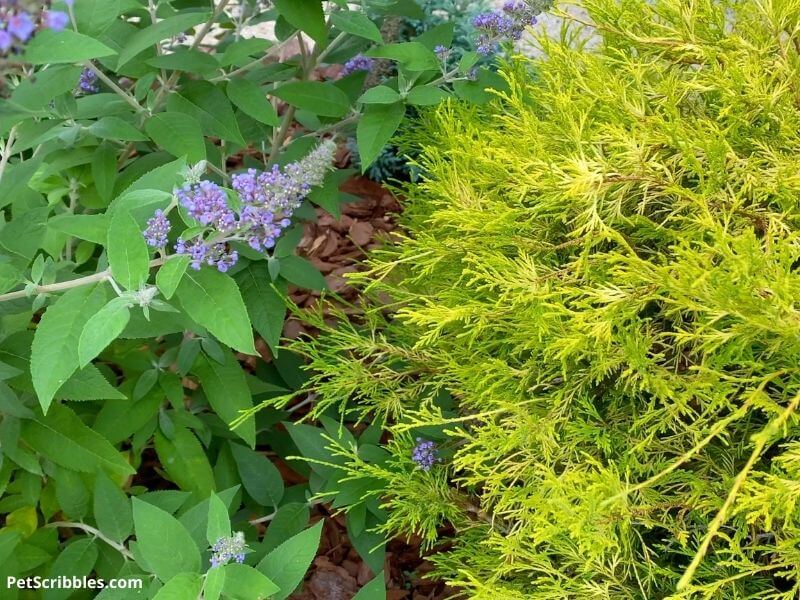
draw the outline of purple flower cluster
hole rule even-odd
[[[535,25],[537,21],[537,16],[552,6],[552,0],[507,0],[501,10],[480,14],[474,17],[472,21],[473,26],[481,32],[477,42],[477,51],[482,54],[487,55],[492,53],[500,41],[507,40],[519,40],[526,27]]]
[[[178,201],[187,211],[189,215],[203,225],[212,227],[222,232],[227,232],[233,229],[236,223],[236,217],[232,210],[228,207],[226,194],[223,188],[210,181],[201,181],[196,184],[188,184],[175,192]]]
[[[199,238],[188,243],[179,238],[175,246],[176,253],[188,255],[191,259],[190,265],[194,270],[199,270],[203,264],[214,266],[221,272],[226,272],[238,262],[238,252],[234,250],[229,250],[225,242],[210,243]]]
[[[79,78],[78,85],[79,90],[87,94],[93,94],[97,93],[101,90],[97,84],[97,76],[90,68],[84,68]]]
[[[54,31],[62,31],[69,22],[69,16],[65,12],[49,10],[50,2],[44,2],[35,9],[26,8],[17,0],[0,0],[0,56],[12,52],[20,52],[26,42],[30,40],[38,29],[50,29]],[[67,3],[72,6],[72,0]]]
[[[147,221],[147,227],[143,234],[148,245],[157,248],[164,248],[167,243],[167,237],[171,228],[170,224],[164,212],[160,209],[155,212],[154,216]]]
[[[358,71],[366,71],[368,72],[372,70],[374,66],[374,60],[361,54],[359,54],[346,62],[341,72],[341,76],[346,76]]]
[[[276,166],[267,171],[250,170],[232,177],[232,188],[237,193],[240,207],[237,213],[228,206],[226,191],[215,183],[205,180],[186,185],[175,192],[176,200],[194,220],[210,229],[209,235],[188,240],[179,238],[175,245],[175,252],[191,257],[190,267],[198,271],[203,264],[216,267],[220,272],[226,272],[238,262],[238,253],[230,248],[229,243],[236,241],[246,242],[254,250],[262,251],[274,247],[279,236],[291,223],[291,216],[314,186],[322,185],[326,173],[331,167],[336,144],[329,140],[324,142],[302,160],[287,165],[282,169]],[[147,223],[144,237],[149,245],[160,248],[165,247],[169,226],[165,213],[158,211]]]
[[[212,569],[227,564],[232,561],[240,564],[244,562],[247,549],[243,532],[235,532],[232,537],[222,537],[218,539],[212,547],[212,555],[210,560]]]
[[[440,459],[438,456],[437,446],[433,441],[416,438],[417,443],[412,452],[412,459],[423,471],[429,471]]]

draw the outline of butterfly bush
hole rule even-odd
[[[246,553],[248,549],[245,541],[244,532],[235,532],[233,536],[219,538],[212,547],[212,555],[210,559],[212,569],[227,564],[232,561],[241,564],[244,562]]]
[[[526,27],[536,25],[538,16],[552,6],[552,0],[507,0],[500,10],[480,14],[474,17],[472,22],[474,27],[480,31],[476,49],[480,54],[490,55],[501,41],[516,41],[520,39]]]
[[[423,471],[429,471],[436,463],[440,461],[436,444],[432,441],[420,438],[416,438],[417,443],[412,452],[412,459]]]
[[[197,271],[205,264],[225,273],[238,262],[238,251],[230,249],[230,242],[238,241],[247,243],[253,250],[266,251],[274,247],[280,235],[291,223],[291,217],[314,186],[322,185],[327,170],[331,170],[336,144],[327,139],[304,158],[280,168],[277,164],[265,171],[250,169],[232,177],[231,186],[238,197],[240,209],[234,210],[229,204],[226,190],[214,182],[206,180],[186,184],[174,193],[176,201],[191,218],[207,228],[207,235],[188,240],[179,237],[174,247],[176,253],[191,257],[190,266]],[[170,226],[166,212],[159,209],[149,221],[143,234],[148,245],[155,248],[166,248]]]
[[[21,52],[26,44],[39,30],[48,29],[55,31],[62,31],[69,22],[69,17],[66,12],[50,10],[50,2],[35,4],[33,8],[17,0],[0,0],[0,56]],[[71,0],[68,5],[72,4]]]
[[[362,54],[359,54],[345,62],[341,74],[343,77],[359,71],[371,72],[374,67],[374,60]]]
[[[101,90],[97,84],[97,76],[90,68],[84,68],[79,78],[78,85],[78,89],[85,94],[93,94],[97,93]]]

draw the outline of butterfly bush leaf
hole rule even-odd
[[[107,249],[108,259],[113,277],[120,285],[129,290],[138,290],[147,281],[149,269],[149,252],[140,227],[130,212],[122,210],[115,213],[109,222]]]
[[[162,581],[168,581],[180,573],[194,573],[199,571],[201,563],[200,552],[185,527],[173,516],[161,509],[137,498],[132,498],[133,517],[138,548],[142,555],[146,557],[149,569]]]
[[[35,65],[66,63],[81,63],[92,59],[111,56],[116,53],[113,49],[91,37],[68,30],[57,32],[49,30],[44,30],[39,32],[27,46],[24,56],[25,62]]]
[[[277,507],[284,494],[284,484],[281,474],[272,462],[260,453],[235,443],[231,443],[230,447],[241,478],[242,484],[249,495],[261,505]]]
[[[366,170],[376,159],[397,130],[405,115],[405,106],[401,103],[393,104],[371,104],[366,107],[363,115],[357,126],[357,141],[362,163],[362,172]]]
[[[174,256],[169,259],[159,270],[156,276],[156,284],[162,294],[166,299],[170,299],[174,294],[189,264],[189,256]]]
[[[242,564],[230,563],[222,567],[225,571],[225,579],[223,591],[224,595],[232,600],[252,600],[252,598],[275,598],[274,594],[279,593],[281,589],[265,575],[252,567]]]
[[[133,519],[130,501],[122,490],[115,484],[101,471],[97,475],[95,480],[93,506],[94,517],[101,532],[114,541],[121,542],[131,535],[133,528]]]
[[[207,20],[209,13],[197,12],[176,15],[162,20],[137,32],[128,39],[123,49],[120,53],[117,65],[117,69],[123,66],[141,52],[160,41],[182,33],[195,26]]]
[[[106,294],[104,288],[99,285],[72,288],[46,310],[35,332],[32,345],[30,366],[33,384],[43,411],[47,411],[57,391],[79,367],[78,345],[81,333],[89,319],[104,305]]]
[[[101,468],[113,477],[124,477],[136,472],[108,440],[90,428],[70,409],[58,404],[53,406],[47,415],[37,417],[23,422],[21,432],[22,439],[32,448],[56,464],[75,471],[91,473]]]
[[[226,505],[216,494],[212,494],[209,499],[209,506],[207,528],[206,538],[210,546],[214,545],[216,541],[223,537],[231,537],[231,532],[230,521]]]
[[[264,557],[257,565],[257,569],[271,579],[281,590],[273,596],[275,600],[282,600],[286,598],[298,587],[316,554],[321,535],[323,522],[319,521],[316,525],[297,534],[280,545]]]
[[[79,357],[79,364],[82,368],[98,355],[114,340],[123,332],[130,319],[130,311],[125,300],[119,298],[115,298],[107,304],[88,320],[79,339],[78,353]]]
[[[245,373],[231,352],[225,351],[222,356],[224,363],[209,359],[204,355],[198,355],[192,370],[199,378],[207,399],[218,416],[228,425],[242,415],[240,413],[253,408],[252,398],[245,377]],[[250,417],[232,431],[242,438],[251,448],[255,446],[256,429],[254,417]]]
[[[211,268],[202,268],[196,271],[189,268],[182,278],[176,291],[177,298],[188,315],[196,322],[207,329],[219,340],[238,351],[252,355],[256,355],[251,326],[244,302],[235,281],[228,276]]]

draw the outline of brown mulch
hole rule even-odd
[[[344,516],[326,513],[323,506],[317,510],[319,517],[324,519],[323,531],[319,550],[301,589],[290,597],[294,600],[350,600],[362,586],[376,576],[361,559],[348,540]],[[432,570],[432,565],[421,556],[419,539],[413,538],[407,541],[391,540],[387,547],[384,569],[388,600],[437,600],[453,597],[453,590],[438,581],[426,579],[425,575]]]
[[[366,256],[366,252],[383,244],[396,228],[394,216],[402,209],[395,196],[379,184],[363,176],[354,176],[345,182],[340,189],[359,198],[359,201],[341,205],[341,217],[337,219],[322,209],[317,209],[317,222],[305,224],[305,232],[298,246],[298,253],[312,262],[324,275],[330,290],[350,304],[358,299],[358,292],[347,284],[346,275],[359,269],[359,264]],[[301,308],[309,308],[319,300],[320,293],[294,289],[290,291],[291,298]],[[283,331],[285,337],[294,339],[302,333],[312,333],[297,319],[289,317]]]

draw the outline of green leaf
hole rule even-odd
[[[241,415],[241,411],[252,409],[252,398],[246,381],[244,372],[232,353],[225,351],[224,356],[224,363],[221,364],[215,360],[210,360],[201,354],[196,360],[192,370],[201,381],[205,395],[213,409],[227,426]],[[251,448],[255,446],[255,418],[251,417],[232,431],[243,439]]]
[[[91,573],[97,561],[99,553],[95,540],[87,537],[70,543],[57,557],[48,575],[49,577],[56,578],[63,576],[71,578],[75,577],[79,580]],[[43,595],[44,600],[59,600],[67,598],[75,592],[72,588],[57,588],[46,589]]]
[[[333,25],[341,31],[370,40],[379,44],[384,43],[379,29],[367,16],[360,12],[349,11],[347,12],[334,12],[331,17]]]
[[[177,484],[183,490],[196,492],[202,496],[206,495],[215,489],[213,472],[205,452],[194,434],[185,427],[176,426],[171,440],[158,430],[155,436],[155,449],[161,463],[169,478]]]
[[[370,166],[380,154],[385,146],[396,132],[405,115],[405,107],[401,102],[390,105],[370,105],[365,108],[364,113],[357,127],[357,141],[362,163],[362,173]]]
[[[272,352],[277,355],[280,338],[283,330],[286,311],[286,303],[285,299],[286,287],[282,282],[272,283],[267,264],[262,261],[252,263],[235,276],[254,328],[269,346]]]
[[[97,147],[93,155],[91,166],[91,171],[97,192],[105,204],[111,199],[117,174],[116,152],[107,142]],[[105,234],[103,240],[100,244],[105,242]]]
[[[171,198],[172,191],[177,186],[182,184],[185,178],[184,173],[186,166],[186,161],[182,159],[177,160],[161,165],[151,170],[140,176],[123,191],[125,195],[147,190],[156,190],[167,194],[167,199]]]
[[[208,522],[208,516],[210,500],[210,496],[197,504],[186,510],[186,512],[179,516],[179,520],[189,532],[198,547],[204,547],[207,542],[206,538]],[[217,495],[223,502],[229,511],[234,499],[237,495],[240,486],[236,486],[218,492]]]
[[[120,298],[113,299],[88,320],[80,337],[78,346],[79,366],[84,367],[97,356],[114,340],[120,335],[127,325],[130,319],[130,311],[127,305],[127,300]]]
[[[380,534],[371,530],[375,527],[374,519],[371,523],[368,516],[366,528],[360,534],[356,535],[349,524],[347,525],[348,538],[361,557],[374,573],[382,570],[385,560],[385,538]]]
[[[280,591],[279,587],[263,574],[252,567],[243,564],[231,563],[222,567],[225,571],[225,579],[223,591],[225,597],[231,600],[252,600],[256,598],[272,598],[275,593]]]
[[[215,494],[211,494],[209,500],[208,523],[207,521],[206,539],[211,547],[216,543],[216,541],[223,537],[231,537],[231,531],[230,520],[226,504]]]
[[[298,587],[316,554],[322,530],[323,521],[319,521],[315,526],[305,530],[289,539],[273,550],[259,562],[256,568],[277,584],[280,588],[280,592],[274,595],[274,600],[282,600],[287,597]]]
[[[154,189],[143,189],[141,190],[127,191],[113,200],[110,205],[106,213],[111,218],[119,212],[129,212],[139,226],[140,230],[144,230],[147,221],[153,214],[156,209],[164,209],[168,206],[173,194]]]
[[[200,593],[203,586],[203,580],[201,576],[195,573],[184,572],[177,574],[164,585],[156,594],[152,600],[196,600],[200,597]]]
[[[46,221],[50,210],[46,207],[27,210],[17,215],[0,230],[0,245],[11,252],[30,261],[42,244],[47,231]]]
[[[92,38],[67,29],[60,32],[56,32],[46,29],[38,33],[27,46],[24,56],[24,61],[33,65],[67,63],[82,63],[89,60],[116,54],[114,50]]]
[[[38,71],[35,77],[23,79],[11,94],[10,103],[25,111],[35,111],[45,109],[51,101],[61,94],[74,90],[76,82],[81,72],[81,68],[73,65],[61,65]]]
[[[185,155],[190,163],[195,163],[206,159],[206,149],[202,130],[198,121],[192,116],[179,112],[172,111],[167,113],[159,113],[150,118],[145,125],[145,130],[154,143],[174,156],[179,158]]]
[[[479,61],[480,55],[476,52],[472,51],[470,52],[466,52],[459,61],[458,68],[460,73],[465,74]]]
[[[263,538],[262,545],[266,551],[272,550],[289,538],[304,530],[310,517],[310,511],[307,504],[298,502],[285,504],[278,509],[270,522],[266,533]]]
[[[161,266],[156,275],[156,283],[163,296],[169,300],[174,294],[189,264],[190,260],[188,256],[182,255],[170,257],[165,264]]]
[[[321,0],[274,0],[274,4],[281,16],[283,16],[289,24],[311,36],[317,43],[324,44],[327,37],[327,30]]]
[[[251,57],[262,56],[272,45],[271,41],[261,38],[246,38],[233,42],[225,48],[224,52],[219,58],[220,62],[220,66],[225,67],[232,65],[243,65],[250,62]]]
[[[349,109],[349,99],[343,91],[331,84],[314,81],[297,81],[285,84],[273,90],[271,94],[302,110],[306,110],[320,116],[337,117],[343,117]]]
[[[0,263],[0,293],[4,293],[15,287],[22,282],[22,274],[20,271],[9,264],[5,263]]]
[[[139,290],[147,280],[149,275],[149,252],[142,231],[130,212],[124,211],[116,211],[109,222],[107,248],[108,261],[114,278],[120,285],[129,290]]]
[[[162,69],[175,70],[201,74],[209,74],[216,71],[220,68],[219,62],[215,59],[214,55],[196,50],[190,50],[178,50],[169,54],[165,54],[146,61],[147,65]]]
[[[331,464],[343,463],[344,459],[331,453],[327,448],[332,443],[325,437],[325,433],[322,429],[308,425],[286,422],[284,424],[292,440],[304,458],[309,459],[309,467],[327,479],[336,473],[337,468]]]
[[[128,39],[120,53],[117,65],[118,70],[142,51],[164,39],[172,37],[184,32],[194,26],[206,21],[209,17],[209,13],[193,12],[173,16],[160,21],[137,32]]]
[[[180,573],[193,573],[199,571],[201,564],[200,552],[185,527],[169,513],[146,502],[132,497],[133,517],[138,547],[142,555],[146,557],[148,570],[154,573],[161,581],[168,581]]]
[[[29,446],[56,464],[76,471],[94,473],[101,467],[112,477],[123,478],[136,472],[122,456],[105,438],[83,423],[75,413],[65,406],[56,404],[46,416],[38,416],[34,419],[24,421],[22,425],[21,436]]]
[[[314,265],[307,260],[298,256],[292,255],[280,259],[280,272],[281,276],[291,283],[305,289],[322,290],[327,289],[327,284],[324,278]]]
[[[426,106],[439,104],[443,100],[449,97],[449,94],[443,90],[433,85],[424,85],[413,88],[408,94],[406,99],[409,104]]]
[[[31,352],[30,366],[33,384],[43,410],[47,411],[56,392],[79,367],[78,348],[79,339],[86,323],[105,303],[105,292],[103,287],[98,285],[73,288],[65,293],[57,302],[46,310],[35,332]]]
[[[105,245],[108,238],[108,220],[105,214],[95,214],[91,215],[79,214],[64,214],[51,218],[48,222],[48,227],[56,231],[67,234],[74,237],[92,242]]]
[[[210,568],[206,575],[203,590],[203,600],[218,600],[221,596],[225,584],[226,576],[226,572],[224,568]]]
[[[454,36],[455,24],[451,19],[439,24],[416,37],[414,41],[422,44],[432,51],[438,46],[443,46],[448,48],[452,45]]]
[[[240,131],[231,103],[219,87],[204,81],[193,81],[184,85],[179,94],[174,94],[170,96],[167,102],[168,111],[179,111],[193,116],[200,122],[204,132],[208,135],[218,137],[236,144],[245,145],[245,142]]]
[[[215,270],[202,268],[198,271],[191,270],[186,272],[176,291],[177,298],[190,317],[204,327],[222,342],[245,354],[256,355],[252,332],[244,302],[234,280],[228,276]]]
[[[97,475],[95,480],[93,512],[97,525],[101,532],[113,540],[121,543],[130,536],[133,530],[133,521],[131,505],[129,500],[125,493],[116,485],[101,471]]]
[[[488,90],[508,90],[508,85],[501,75],[486,68],[479,69],[475,80],[461,81],[454,82],[453,88],[457,96],[463,99],[476,104],[485,104],[498,96]]]
[[[358,102],[369,104],[392,104],[402,101],[399,93],[390,87],[383,85],[379,85],[367,90],[358,100]]]
[[[97,35],[102,33],[113,23],[120,13],[120,0],[81,0],[75,4],[73,8],[78,28],[80,32],[90,35]]]
[[[377,13],[385,15],[392,15],[401,16],[416,20],[424,20],[427,16],[416,0],[371,0],[371,6]]]
[[[99,400],[119,400],[127,398],[117,388],[113,387],[94,365],[88,365],[82,369],[76,372],[59,388],[55,395],[55,399],[76,401]]]
[[[384,571],[381,571],[371,580],[364,585],[353,598],[352,600],[386,600],[386,588]]]
[[[284,484],[280,473],[273,463],[260,453],[235,443],[230,443],[230,447],[240,475],[243,486],[250,496],[261,505],[277,507],[284,493]]]
[[[438,71],[440,67],[439,59],[433,51],[422,44],[418,42],[401,42],[403,43],[390,44],[369,50],[365,54],[370,57],[391,59],[400,63],[402,67],[410,71],[422,71],[431,70]]]
[[[118,117],[112,116],[108,116],[100,119],[88,127],[88,131],[93,135],[100,138],[112,140],[133,141],[146,141],[148,138],[130,123]]]
[[[238,78],[228,82],[226,90],[229,99],[244,113],[254,119],[262,123],[273,126],[279,125],[280,120],[275,109],[267,98],[265,92],[256,84],[246,79]]]

